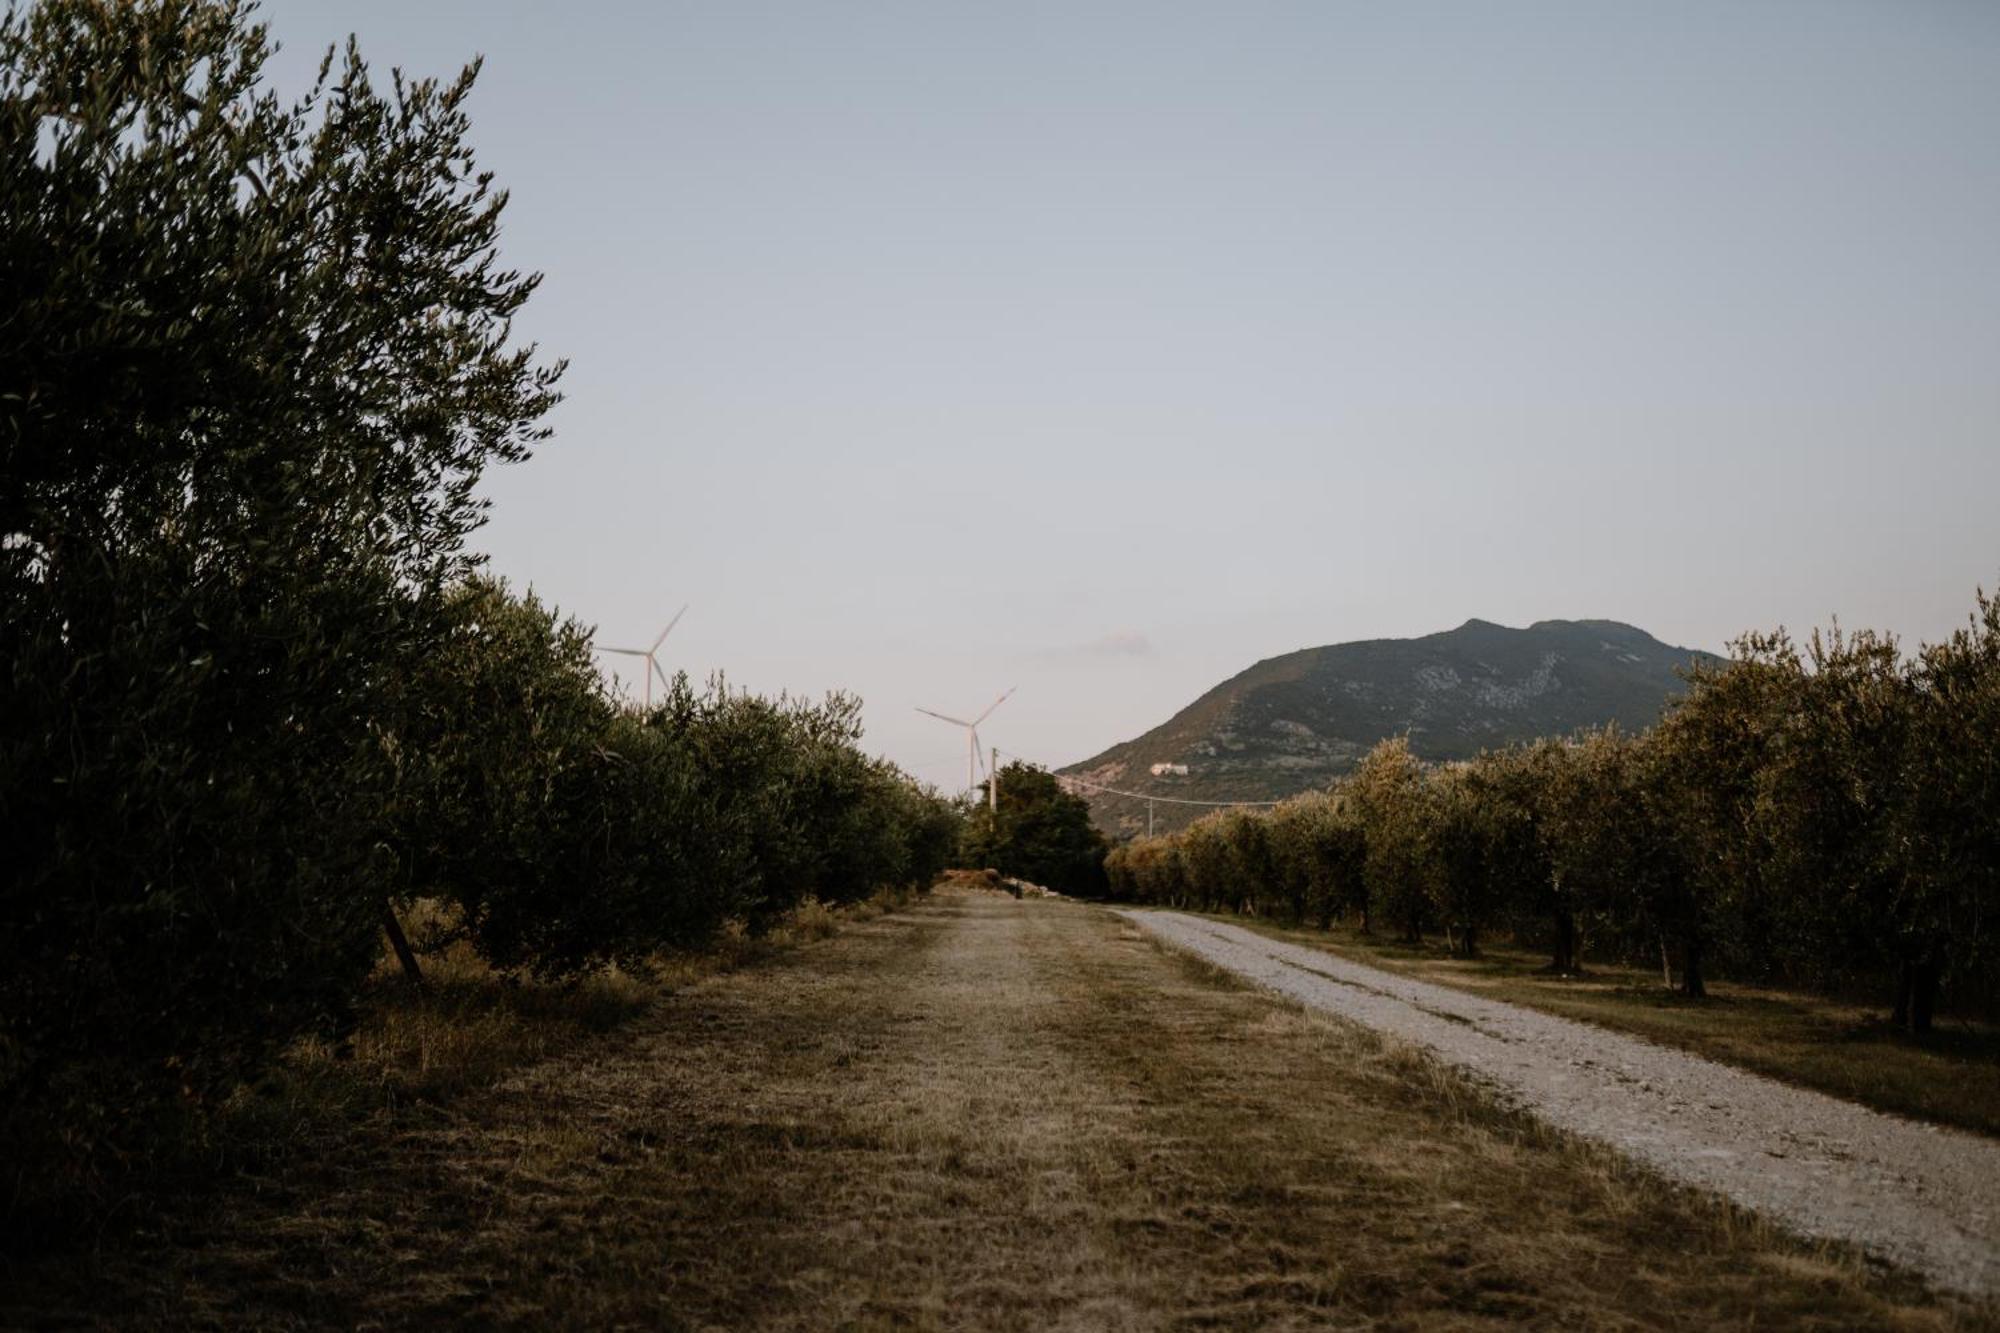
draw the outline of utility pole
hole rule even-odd
[[[1148,838],[1154,836],[1154,818],[1155,804],[1150,795],[1147,800],[1148,816]]]
[[[991,747],[991,763],[989,769],[989,812],[997,817],[998,761],[998,752],[997,747]]]

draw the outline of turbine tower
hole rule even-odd
[[[968,770],[967,791],[977,786],[977,766],[981,759],[976,727],[994,712],[1019,687],[1010,687],[973,720],[969,721],[952,717],[920,707],[916,711],[937,719],[965,728],[967,734],[968,756]]]
[[[655,654],[685,613],[688,607],[685,603],[647,649],[601,647],[596,650],[603,652],[644,658],[648,665],[644,688],[644,707],[650,708],[652,679],[657,674],[663,687],[669,684]]]

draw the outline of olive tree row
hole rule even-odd
[[[63,1143],[84,1143],[173,1107],[206,1105],[298,1031],[342,1025],[369,967],[394,871],[383,735],[407,671],[449,637],[448,590],[477,565],[464,542],[482,517],[473,489],[486,466],[522,457],[539,437],[561,367],[512,342],[509,324],[537,283],[495,262],[502,201],[463,143],[471,76],[377,87],[357,54],[327,61],[309,94],[285,103],[262,87],[271,44],[238,3],[47,0],[0,15],[0,279],[8,297],[0,332],[0,623],[9,654],[0,714],[0,803],[10,835],[0,905],[0,1120],[60,1106]]]
[[[377,84],[352,46],[293,103],[266,90],[267,34],[235,0],[45,0],[0,14],[0,385],[0,637],[0,818],[8,829],[0,889],[0,1189],[18,1201],[27,1175],[76,1174],[181,1112],[199,1116],[300,1033],[345,1031],[395,905],[422,894],[455,903],[460,930],[496,966],[554,976],[701,940],[727,918],[763,926],[805,895],[849,900],[886,883],[924,883],[956,844],[957,811],[857,749],[857,705],[841,697],[814,705],[678,686],[662,706],[636,715],[606,697],[581,627],[477,575],[478,480],[539,442],[561,370],[510,331],[538,281],[498,262],[503,196],[472,160],[465,107],[474,76]]]
[[[1711,970],[1853,994],[1876,986],[1892,998],[1895,1022],[1927,1030],[1947,982],[1969,1003],[1993,1004],[2000,939],[2000,694],[2000,604],[1982,594],[1966,627],[1907,659],[1886,636],[1829,632],[1798,645],[1783,633],[1745,636],[1727,664],[1690,670],[1687,690],[1655,728],[1636,736],[1608,729],[1486,753],[1469,762],[1424,766],[1400,738],[1383,742],[1330,791],[1303,796],[1267,812],[1221,811],[1169,838],[1143,839],[1114,850],[1106,864],[1113,894],[1142,901],[1277,915],[1325,926],[1342,917],[1413,942],[1432,932],[1465,955],[1495,926],[1547,946],[1552,971],[1575,972],[1586,940],[1599,954],[1657,961],[1672,984],[1698,997]]]
[[[818,703],[733,692],[719,678],[699,692],[678,676],[661,701],[642,711],[612,701],[593,662],[588,631],[529,596],[515,597],[497,581],[476,578],[456,588],[449,604],[454,631],[441,648],[405,675],[398,708],[380,730],[395,781],[390,842],[396,853],[395,899],[438,898],[455,906],[452,935],[465,937],[496,967],[558,978],[613,961],[637,966],[657,950],[700,946],[727,920],[760,932],[808,897],[832,903],[853,902],[886,887],[928,887],[951,857],[961,820],[958,808],[860,750],[860,701],[837,693]]]

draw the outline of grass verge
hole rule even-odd
[[[558,985],[498,975],[462,943],[426,958],[421,988],[405,981],[391,954],[385,953],[363,1002],[364,1017],[346,1052],[338,1053],[324,1041],[299,1042],[265,1080],[240,1092],[216,1128],[220,1137],[259,1153],[375,1113],[393,1113],[410,1106],[442,1106],[459,1096],[491,1086],[515,1069],[576,1050],[579,1045],[615,1032],[667,992],[838,933],[843,926],[904,906],[913,895],[887,889],[865,902],[834,907],[809,899],[764,934],[753,936],[731,922],[707,949],[656,956],[644,975],[612,968]]]
[[[808,900],[763,935],[753,937],[733,924],[704,950],[657,956],[642,975],[611,968],[563,984],[511,978],[491,970],[464,942],[425,954],[423,986],[408,982],[387,947],[360,1000],[360,1022],[343,1048],[318,1038],[298,1041],[256,1081],[242,1086],[212,1115],[164,1134],[116,1180],[90,1182],[90,1192],[30,1199],[0,1235],[0,1263],[41,1251],[100,1247],[238,1179],[263,1179],[300,1157],[339,1157],[363,1128],[382,1130],[447,1116],[456,1100],[491,1088],[517,1070],[612,1042],[628,1024],[673,990],[790,950],[908,903],[908,892],[886,891],[865,902],[835,907]],[[409,927],[418,938],[445,925],[420,904]]]

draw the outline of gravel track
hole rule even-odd
[[[2000,1296],[2000,1142],[1910,1121],[1612,1031],[1413,979],[1258,935],[1242,928],[1174,912],[1137,910],[1121,914],[1176,946],[1280,994],[1419,1046],[1555,1126],[1613,1147],[1680,1182],[1717,1192],[1809,1236],[1855,1243],[1873,1255],[1915,1270],[1942,1288],[1980,1297]]]

